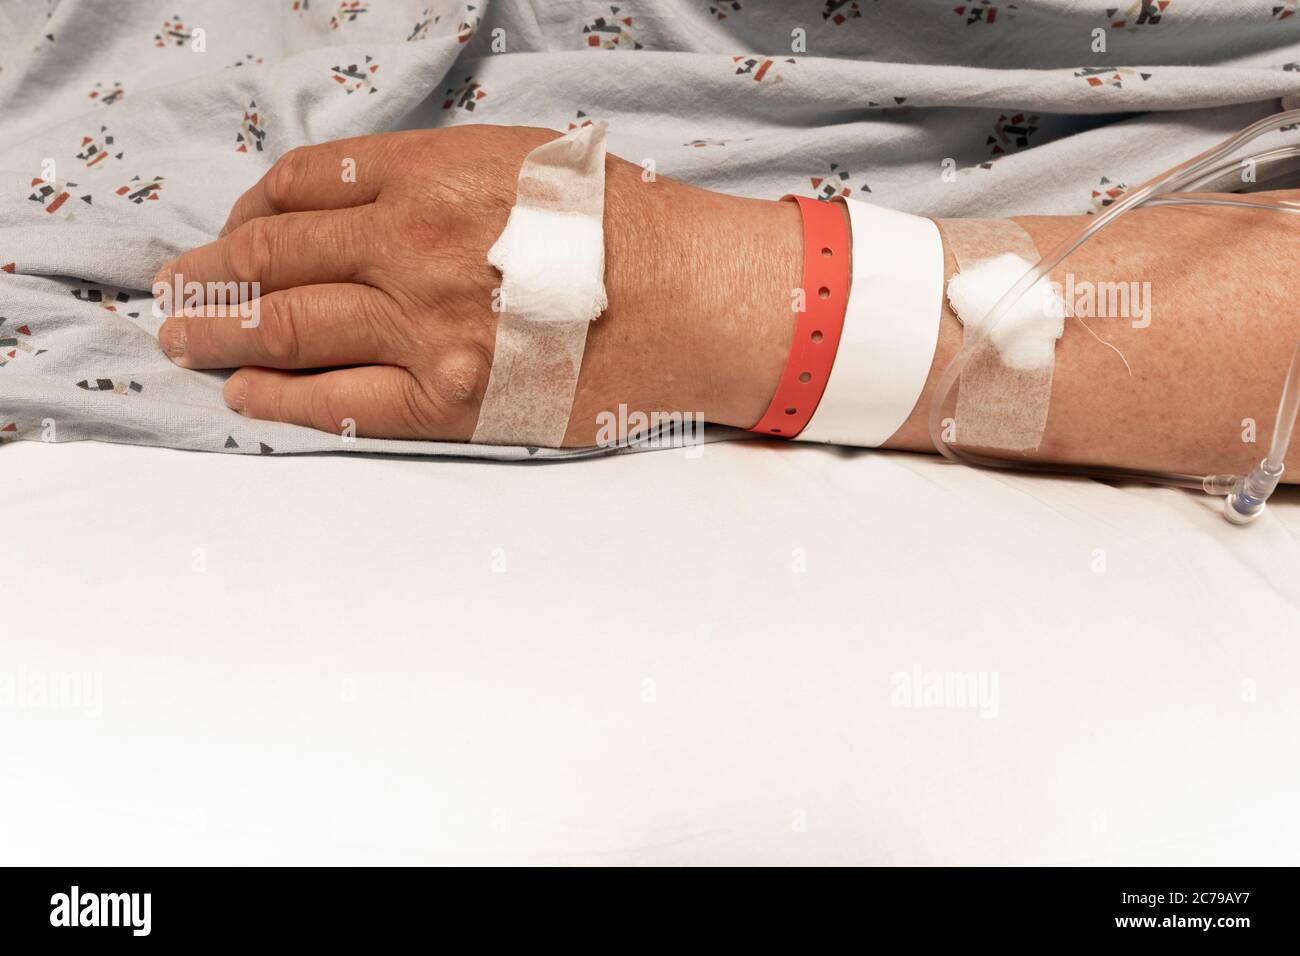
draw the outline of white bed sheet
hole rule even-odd
[[[384,458],[223,456],[90,443],[53,446],[24,441],[0,448],[6,504],[0,563],[0,667],[12,693],[0,705],[0,860],[13,864],[417,862],[1026,864],[1033,863],[1299,863],[1300,498],[1288,491],[1253,528],[1229,527],[1209,500],[1182,492],[969,471],[920,456],[740,442],[555,465],[512,465]],[[996,674],[996,707],[900,707],[896,681],[917,671]],[[73,672],[100,675],[102,694],[88,706],[45,706],[12,691]]]

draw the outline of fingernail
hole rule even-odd
[[[241,414],[244,414],[247,395],[247,380],[245,376],[237,373],[228,380],[223,390],[223,396],[228,406]]]
[[[184,355],[187,345],[186,320],[182,317],[171,317],[160,327],[158,334],[159,341],[163,350],[171,359],[176,360]]]

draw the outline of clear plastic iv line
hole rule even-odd
[[[936,449],[952,461],[978,466],[1084,476],[1112,480],[1134,480],[1157,484],[1200,489],[1210,494],[1225,494],[1225,517],[1236,523],[1246,523],[1258,517],[1281,478],[1300,401],[1300,343],[1295,350],[1283,389],[1268,453],[1248,475],[1196,475],[1132,469],[1073,467],[1037,462],[1014,461],[960,451],[943,438],[942,409],[969,359],[1021,297],[1064,259],[1117,218],[1142,205],[1221,205],[1271,209],[1289,213],[1300,213],[1300,203],[1258,195],[1202,197],[1179,192],[1215,178],[1245,160],[1265,161],[1300,155],[1300,146],[1277,148],[1244,159],[1224,162],[1233,152],[1263,134],[1300,121],[1300,108],[1263,118],[1222,143],[1168,171],[1123,196],[1073,236],[1054,247],[995,303],[983,323],[967,327],[962,346],[941,375],[930,406],[929,431]]]

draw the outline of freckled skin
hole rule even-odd
[[[229,309],[203,304],[166,320],[159,344],[177,363],[190,368],[239,368],[226,386],[227,401],[246,415],[341,432],[350,418],[361,436],[464,441],[472,435],[491,366],[496,318],[491,306],[500,278],[485,257],[509,215],[520,165],[529,151],[559,135],[551,130],[478,125],[362,137],[291,151],[237,202],[220,238],[163,267],[193,282],[260,281],[263,322],[249,330]],[[1033,458],[1069,463],[1198,472],[1245,471],[1263,457],[1283,376],[1300,329],[1292,303],[1300,297],[1300,275],[1289,266],[1300,230],[1297,217],[1227,208],[1163,208],[1133,211],[1077,252],[1063,265],[1083,280],[1151,282],[1151,326],[1135,329],[1127,319],[1093,319],[1088,325],[1125,354],[1134,372],[1070,318],[1057,348],[1052,400],[1044,442]],[[606,166],[606,287],[610,307],[591,325],[565,446],[591,445],[603,411],[702,413],[711,422],[748,428],[765,412],[785,364],[795,321],[790,302],[802,274],[802,224],[795,204],[730,196],[643,174],[642,166],[609,155]],[[932,452],[926,422],[934,384],[961,343],[961,328],[945,302],[937,351],[922,399],[887,447]],[[1086,220],[1078,216],[1016,219],[1044,252]],[[1242,442],[1243,419],[1255,419],[1257,444]],[[354,182],[339,175],[345,160],[356,166]],[[951,250],[945,249],[945,276],[956,270]]]
[[[1077,281],[1150,282],[1150,325],[1140,329],[1141,317],[1090,318],[1086,324],[1121,351],[1132,368],[1131,378],[1121,358],[1067,317],[1064,335],[1057,343],[1050,409],[1043,444],[1027,459],[1193,473],[1245,473],[1267,452],[1283,381],[1300,334],[1300,277],[1292,265],[1300,231],[1300,217],[1261,210],[1187,206],[1138,209],[1120,218],[1070,256],[1051,276],[1059,282],[1069,270]],[[931,452],[927,418],[936,381],[963,341],[960,325],[945,301],[938,347],[924,395],[903,427],[891,439],[888,447]],[[1073,235],[1089,217],[1017,217],[1042,253]],[[1285,481],[1300,481],[1300,443],[1290,453]],[[1243,441],[1246,418],[1255,420],[1255,443]],[[945,277],[957,271],[951,250],[945,248]],[[1296,201],[1300,191],[1273,194]],[[951,414],[957,392],[954,388],[946,414]]]

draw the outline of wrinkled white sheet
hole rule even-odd
[[[0,703],[0,859],[14,863],[402,862],[743,863],[1294,863],[1300,856],[1298,825],[1300,497],[1288,489],[1253,528],[1230,527],[1207,499],[1176,491],[974,472],[920,456],[742,442],[549,466],[348,457],[248,458],[107,445],[21,443],[5,448],[5,547],[0,548],[0,674],[100,673],[101,712]],[[996,709],[895,707],[896,677],[918,669],[997,674]]]

